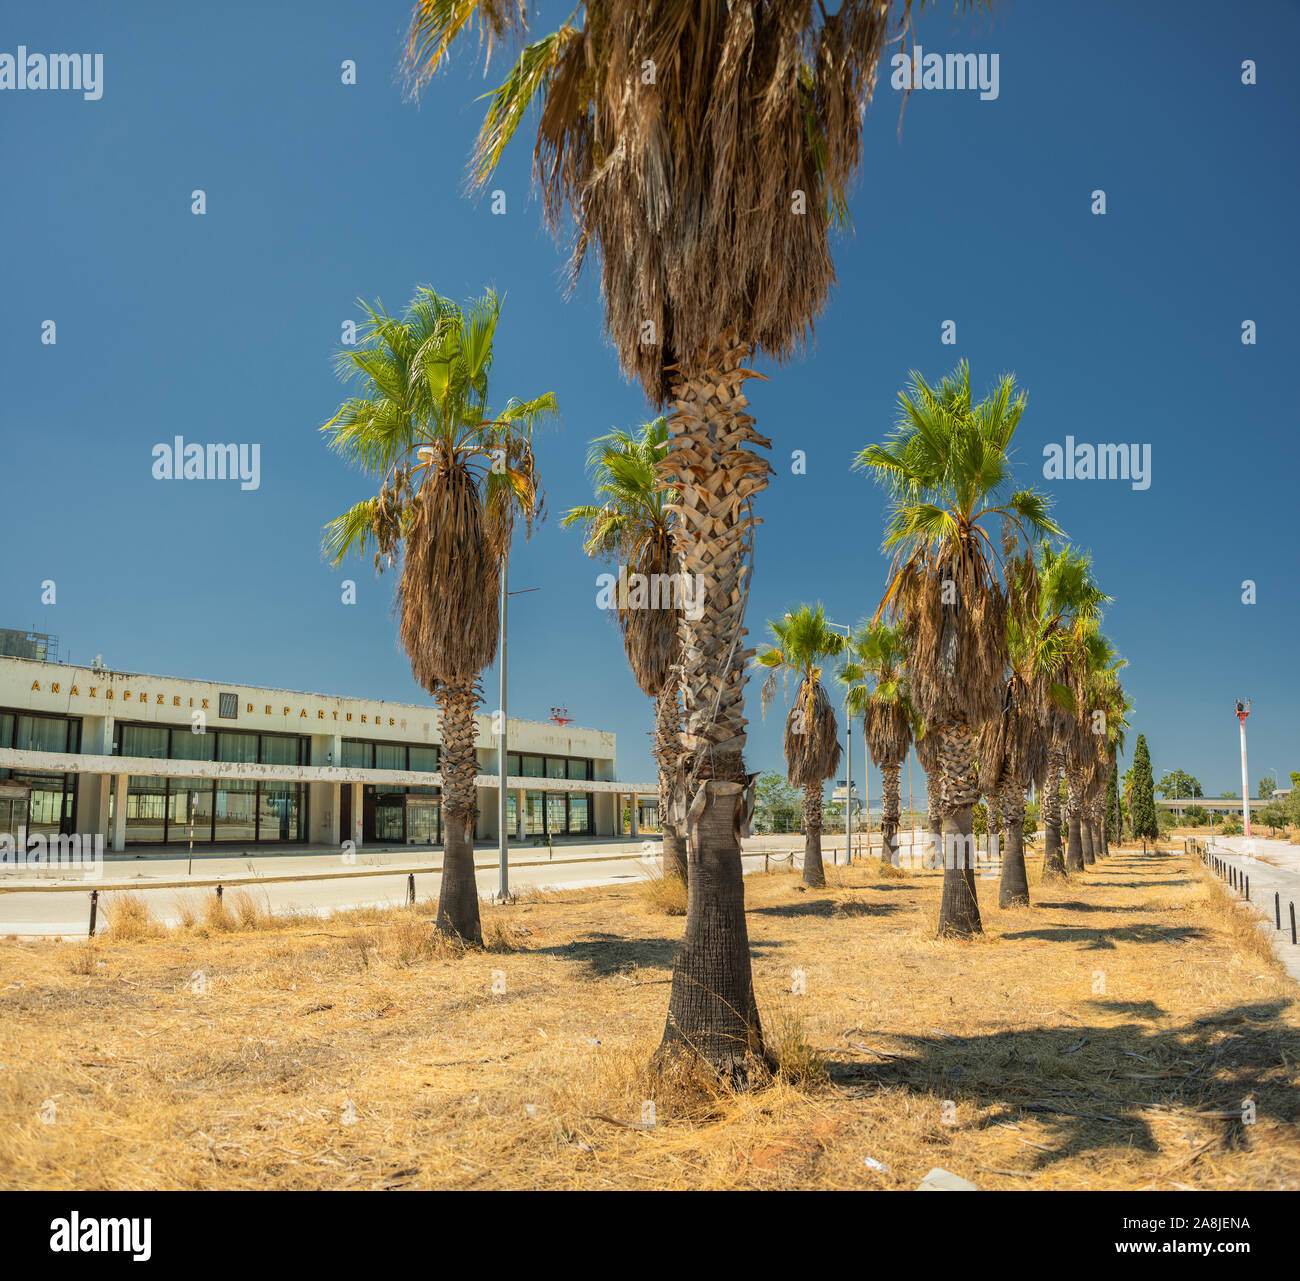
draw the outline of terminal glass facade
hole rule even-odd
[[[128,780],[125,840],[130,844],[246,843],[301,842],[307,838],[307,785],[277,780],[204,779],[131,775]],[[115,727],[114,754],[127,757],[297,765],[310,763],[310,739],[302,736],[212,729],[196,734],[190,728],[118,723]]]
[[[30,786],[27,816],[27,830],[33,834],[72,834],[75,829],[76,775],[25,769],[21,770],[0,770],[0,776]],[[0,747],[36,752],[75,753],[80,751],[80,719],[0,711]]]
[[[573,790],[561,792],[527,789],[524,795],[524,836],[594,835],[594,795],[588,792]],[[594,763],[592,759],[507,753],[507,774],[513,777],[591,781],[594,777]],[[515,792],[512,788],[507,797],[507,830],[512,835],[518,831],[518,822]]]

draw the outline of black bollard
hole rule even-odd
[[[1280,892],[1275,892],[1275,912],[1276,928],[1279,932],[1282,927],[1281,921],[1280,904]]]
[[[415,887],[414,874],[410,873],[408,877],[408,904],[413,906],[416,900],[415,895]]]
[[[97,912],[98,890],[92,890],[90,896],[90,912],[88,937],[94,938],[96,932]]]

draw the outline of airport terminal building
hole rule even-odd
[[[413,705],[135,673],[54,662],[47,650],[29,644],[23,657],[0,653],[0,832],[102,835],[107,849],[234,843],[262,846],[280,844],[442,844],[437,706]],[[606,731],[510,719],[507,728],[507,829],[512,840],[592,838],[624,832],[623,813],[630,808],[632,836],[638,834],[636,798],[657,796],[656,784],[617,782],[614,735]],[[479,715],[479,840],[497,839],[498,750],[490,716]]]

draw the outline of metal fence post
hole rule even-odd
[[[1292,942],[1294,946],[1297,942],[1297,930],[1295,908],[1294,900],[1289,905]]]
[[[1275,892],[1275,912],[1276,928],[1279,932],[1282,927],[1281,921],[1280,902],[1280,892]]]

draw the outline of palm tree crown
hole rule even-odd
[[[339,375],[360,378],[364,394],[347,399],[322,429],[334,450],[382,485],[377,496],[361,501],[325,526],[324,548],[333,564],[374,542],[377,568],[405,553],[399,592],[402,608],[402,637],[417,678],[431,691],[439,679],[471,679],[496,658],[496,586],[516,516],[529,528],[544,513],[544,498],[532,449],[533,428],[558,412],[552,392],[524,401],[512,399],[496,414],[487,405],[494,339],[500,315],[499,300],[491,292],[465,309],[423,286],[400,319],[363,303],[368,319],[362,342],[338,355]]]
[[[886,549],[895,553],[888,586],[880,608],[901,617],[910,654],[912,697],[926,724],[962,723],[976,727],[996,711],[1006,653],[1006,598],[1001,576],[1014,553],[1031,539],[1061,533],[1050,515],[1048,498],[1032,489],[1012,489],[1010,446],[1026,402],[1010,374],[1003,376],[983,402],[972,403],[969,366],[964,362],[936,388],[914,371],[910,391],[900,392],[898,425],[886,443],[867,446],[855,458],[856,469],[872,470],[885,485],[889,496]],[[997,543],[986,527],[992,521],[1001,525]]]
[[[676,575],[678,567],[673,541],[675,493],[659,483],[656,469],[667,453],[667,419],[659,417],[644,425],[638,435],[616,431],[592,441],[586,466],[599,503],[574,506],[563,515],[562,526],[583,525],[585,550],[589,556],[608,560],[619,567],[623,581],[632,575]],[[630,608],[626,591],[621,590],[615,606],[630,665],[640,688],[650,697],[657,697],[671,677],[678,655],[678,614],[675,608]]]
[[[477,22],[489,56],[497,42],[521,45],[516,62],[490,99],[473,160],[473,183],[484,186],[531,105],[540,109],[533,161],[549,222],[558,232],[571,212],[578,226],[571,268],[575,278],[591,248],[599,252],[608,328],[626,371],[635,372],[656,404],[668,397],[670,366],[692,359],[728,327],[781,358],[803,343],[835,278],[828,232],[848,220],[846,193],[860,160],[862,124],[883,49],[907,30],[914,0],[843,0],[834,13],[802,0],[733,5],[725,0],[585,0],[559,28],[528,42],[526,7],[511,0],[417,0],[406,42],[407,81],[417,93]]]

